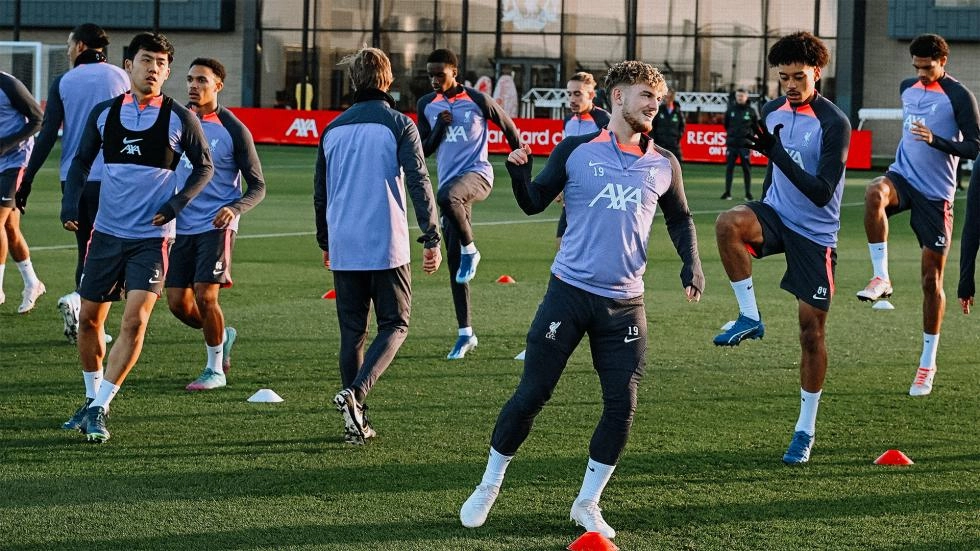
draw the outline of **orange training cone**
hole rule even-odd
[[[322,295],[323,300],[324,299],[332,299],[330,300],[336,299],[336,291],[333,289],[331,289]]]
[[[504,274],[499,277],[496,281],[497,283],[502,284],[512,284],[517,283],[515,279],[509,275]]]
[[[571,551],[619,551],[619,548],[611,541],[598,532],[586,532],[566,548]]]
[[[906,466],[914,464],[912,460],[902,452],[896,449],[892,449],[886,451],[875,460],[874,464],[880,465],[899,466]]]

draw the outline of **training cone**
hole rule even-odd
[[[526,350],[522,350],[519,354],[514,357],[515,360],[525,360]]]
[[[331,300],[336,299],[336,292],[333,288],[324,293],[321,298],[325,299],[329,299]]]
[[[885,452],[874,461],[874,464],[880,465],[899,466],[907,466],[915,463],[901,451],[896,449],[892,449]]]
[[[270,389],[260,389],[247,399],[248,402],[261,403],[276,403],[284,401],[276,392]]]
[[[885,300],[879,300],[873,304],[872,309],[877,310],[893,310],[896,308],[889,301]]]
[[[515,284],[516,280],[512,277],[509,275],[504,274],[499,277],[496,281],[497,283],[502,284]]]
[[[617,551],[620,549],[611,541],[598,532],[586,532],[581,536],[570,544],[567,549],[571,551]]]

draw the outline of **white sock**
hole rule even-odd
[[[801,403],[800,414],[794,431],[802,431],[811,436],[815,434],[815,424],[820,398],[822,394],[822,390],[815,393],[807,392],[801,388]]]
[[[751,276],[749,278],[735,282],[731,282],[739,307],[740,313],[754,320],[758,321],[762,318],[758,309]]]
[[[4,277],[6,264],[4,263],[0,263],[0,290],[2,290],[3,281]]]
[[[207,364],[206,369],[218,373],[223,373],[223,343],[215,346],[206,345],[207,353]]]
[[[15,262],[20,272],[25,285],[25,287],[35,287],[39,282],[34,270],[30,258],[20,262]]]
[[[458,333],[459,336],[473,336],[473,331],[472,327],[462,327],[464,328],[459,328]]]
[[[104,407],[107,411],[112,400],[114,398],[120,387],[112,383],[105,379],[103,379],[95,398],[90,407]]]
[[[491,447],[490,449],[488,461],[486,469],[480,484],[494,486],[498,488],[502,485],[507,467],[513,456],[506,456],[499,453]]]
[[[475,254],[478,250],[476,246],[475,247],[475,242],[471,242],[470,244],[466,245],[461,245],[460,249],[462,254]]]
[[[888,270],[888,259],[887,242],[879,243],[868,243],[870,253],[874,276],[885,280],[890,281]]]
[[[83,371],[83,375],[87,399],[95,399],[100,388],[103,378],[103,370],[99,369],[98,371],[90,372]]]
[[[923,347],[919,365],[921,367],[935,367],[938,348],[939,334],[931,335],[923,332]]]
[[[616,465],[608,465],[597,462],[590,457],[587,466],[581,489],[575,501],[588,500],[598,503],[605,487],[612,475]]]

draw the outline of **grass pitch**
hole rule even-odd
[[[413,327],[400,355],[368,398],[379,438],[363,448],[343,443],[341,419],[329,401],[338,389],[336,316],[333,303],[319,297],[333,286],[313,237],[312,183],[315,149],[262,147],[269,197],[244,219],[234,258],[235,286],[221,294],[227,321],[239,331],[228,388],[194,395],[183,390],[205,364],[202,337],[174,320],[161,300],[151,320],[144,353],[113,404],[110,442],[98,447],[58,428],[81,402],[83,390],[76,350],[63,340],[56,300],[71,288],[75,241],[57,222],[60,196],[54,161],[39,175],[24,224],[37,272],[49,290],[29,316],[15,314],[21,287],[15,264],[8,262],[0,320],[4,380],[0,393],[0,549],[98,549],[559,550],[582,533],[567,517],[585,468],[588,442],[600,412],[599,387],[585,343],[573,357],[554,395],[508,472],[501,495],[485,527],[471,531],[458,524],[458,508],[481,477],[494,419],[520,378],[522,363],[514,360],[548,280],[558,208],[528,218],[516,207],[499,157],[497,191],[475,209],[476,237],[484,258],[472,290],[479,347],[462,361],[445,361],[456,333],[445,266],[427,278],[415,258]],[[735,203],[721,200],[723,166],[685,165],[686,188],[698,228],[707,285],[701,304],[686,304],[678,276],[680,265],[658,216],[651,239],[646,301],[650,320],[648,366],[630,442],[602,501],[606,520],[620,532],[615,541],[624,550],[689,549],[980,549],[977,351],[980,339],[976,314],[963,317],[955,303],[958,239],[950,258],[945,282],[948,301],[933,396],[912,399],[907,395],[921,348],[919,253],[905,213],[893,219],[889,242],[896,311],[875,311],[852,297],[871,275],[862,222],[863,188],[874,174],[851,171],[845,191],[836,294],[827,329],[830,364],[811,463],[804,468],[787,468],[780,463],[799,409],[797,302],[777,287],[785,266],[780,256],[753,263],[758,299],[767,327],[766,337],[729,350],[711,346],[711,337],[738,311],[715,250],[714,217]],[[871,460],[889,448],[900,448],[916,462],[909,468],[874,467]],[[259,388],[272,388],[286,400],[278,404],[251,404],[244,400]],[[116,305],[106,328],[117,334],[121,307]],[[516,278],[516,286],[494,283],[502,273]],[[965,200],[957,203],[957,238]],[[755,192],[758,196],[763,172],[757,170]]]

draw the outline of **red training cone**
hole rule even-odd
[[[614,543],[598,532],[586,532],[581,536],[570,544],[567,549],[571,551],[619,551],[619,549]]]
[[[517,283],[515,279],[509,275],[504,274],[499,277],[496,281],[497,283],[502,284],[512,284]]]
[[[892,449],[886,451],[875,460],[874,459],[874,464],[880,465],[899,466],[906,466],[914,464],[912,460],[902,452],[896,449]]]
[[[329,299],[331,300],[336,299],[336,292],[333,288],[324,293],[321,298],[325,299]]]

